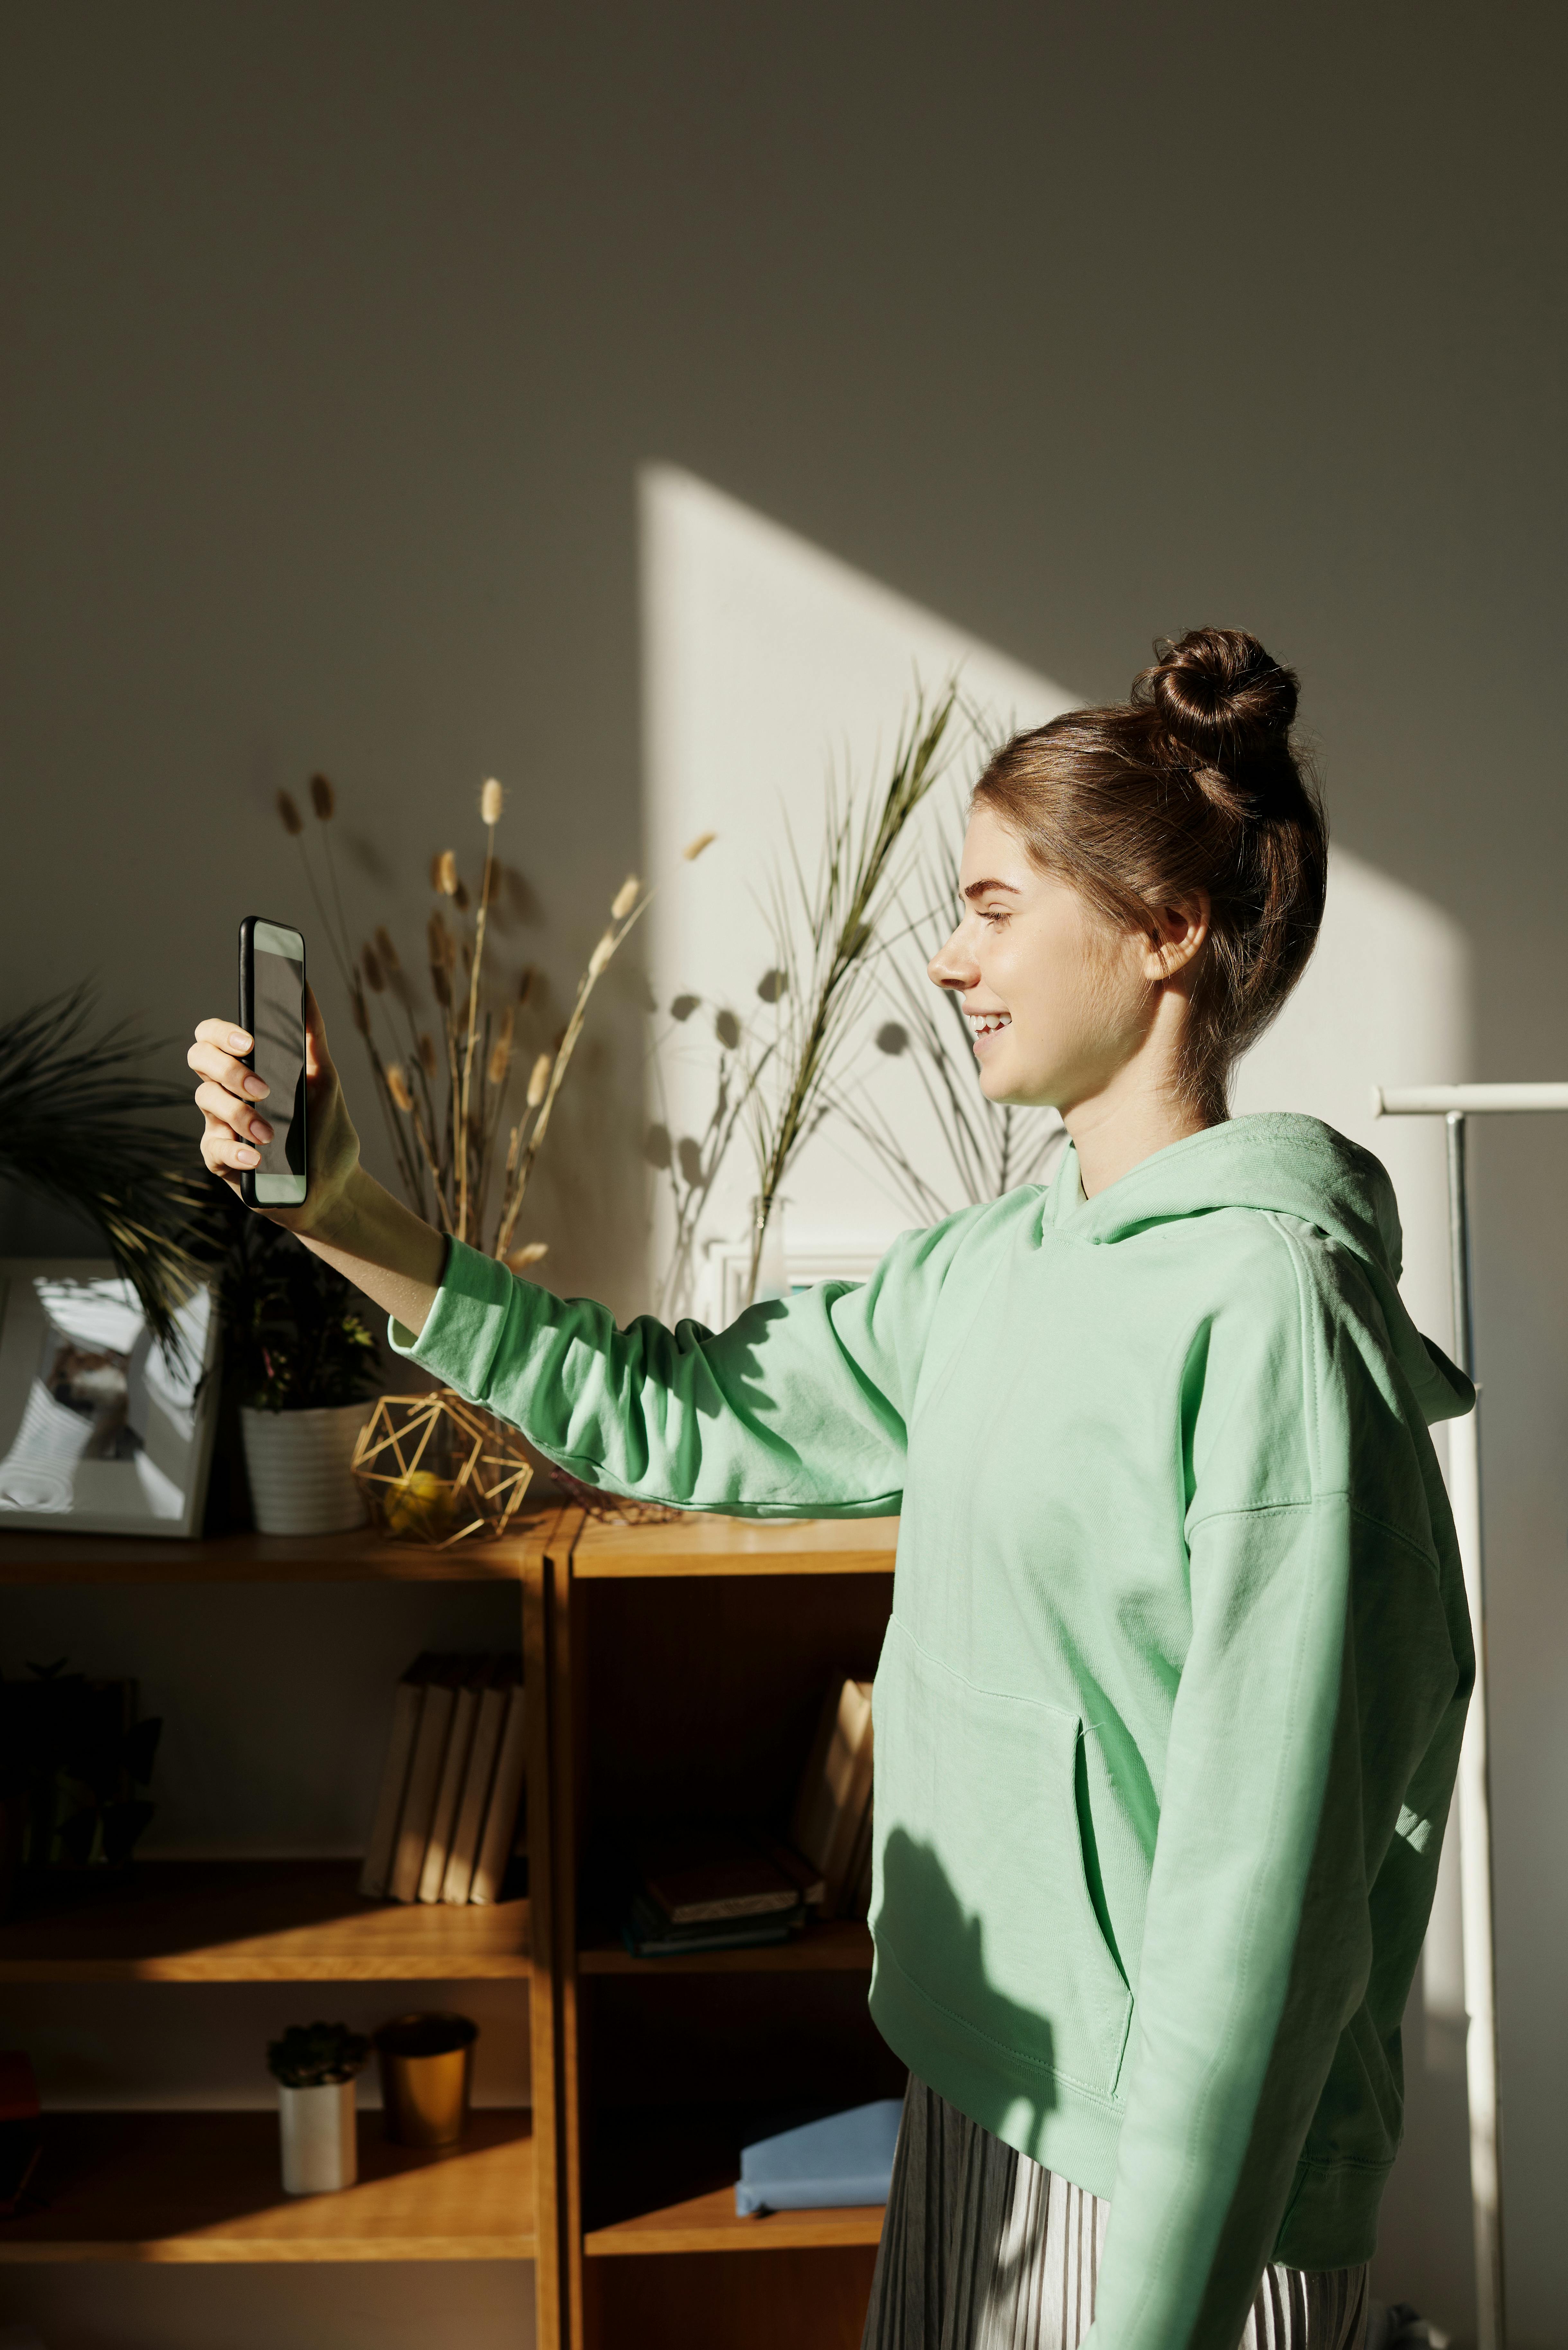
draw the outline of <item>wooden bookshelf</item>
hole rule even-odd
[[[328,1861],[180,1863],[140,1862],[124,1882],[80,1887],[0,1929],[0,1982],[155,1982],[342,1981],[528,1979],[531,1973],[530,1912],[526,1899],[463,1907],[364,1901],[358,1892],[358,1863]]]
[[[45,2208],[0,2225],[0,2262],[235,2262],[531,2260],[536,2350],[562,2350],[558,1948],[552,1901],[547,1583],[554,1556],[566,1557],[582,1513],[549,1502],[520,1515],[507,1539],[438,1552],[363,1533],[299,1540],[242,1534],[196,1541],[9,1531],[0,1534],[0,1586],[280,1585],[333,1582],[508,1583],[514,1588],[530,1700],[525,1716],[530,1899],[460,1908],[362,1901],[356,1861],[141,1862],[122,1880],[58,1887],[46,1906],[0,1928],[0,1983],[185,1983],[515,1981],[527,2002],[533,2105],[527,2113],[475,2112],[461,2146],[440,2158],[389,2146],[373,2112],[360,2117],[358,2184],[340,2193],[293,2199],[281,2194],[277,2113],[45,2114],[45,2161],[35,2181]]]
[[[629,1834],[680,1815],[751,1819],[782,1828],[826,1687],[836,1671],[873,1672],[889,1613],[898,1524],[890,1520],[756,1522],[692,1516],[654,1524],[585,1520],[566,1557],[556,1548],[545,1570],[550,1646],[553,1887],[561,2047],[563,2300],[572,2350],[616,2350],[631,2327],[649,2349],[716,2350],[735,2341],[857,2345],[883,2215],[880,2209],[737,2217],[733,2201],[741,2146],[803,2115],[898,2091],[903,2074],[872,2027],[865,2002],[873,1949],[864,1923],[825,1920],[784,1945],[639,1960],[618,1941],[606,1892],[612,1856]]]
[[[374,2112],[359,2116],[359,2183],[337,2193],[287,2199],[280,2191],[276,2112],[87,2114],[51,2116],[46,2121],[45,2151],[34,2182],[46,2208],[0,2224],[0,2262],[248,2262],[533,2259],[536,2250],[534,2143],[527,2112],[475,2112],[462,2144],[439,2158],[389,2145]]]
[[[387,1540],[371,1529],[333,1536],[287,1537],[243,1533],[187,1541],[158,1536],[89,1535],[65,1531],[6,1531],[0,1534],[0,1584],[119,1585],[195,1582],[222,1585],[257,1582],[369,1581],[518,1582],[552,1540],[563,1513],[551,1503],[520,1512],[504,1540],[466,1541],[444,1550]]]
[[[387,2145],[373,2113],[361,2117],[359,2184],[340,2195],[294,2199],[280,2195],[275,2114],[150,2113],[47,2116],[46,2210],[0,2225],[0,2261],[247,2262],[533,2259],[538,2350],[614,2350],[634,2333],[646,2350],[857,2345],[882,2218],[879,2210],[736,2217],[732,2197],[741,2145],[814,2106],[896,2093],[898,2071],[866,2014],[871,1939],[860,1922],[819,1921],[784,1945],[642,1961],[620,1945],[596,1873],[602,1840],[688,1814],[783,1823],[826,1684],[836,1670],[873,1671],[890,1606],[897,1523],[877,1520],[747,1522],[692,1516],[649,1524],[618,1523],[551,1506],[531,1513],[508,1542],[437,1554],[359,1534],[301,1543],[246,1535],[199,1542],[0,1534],[0,1583],[512,1582],[517,1588],[527,1685],[529,1900],[464,1908],[361,1901],[354,1862],[156,1862],[0,1928],[0,1982],[297,1982],[512,1980],[528,1987],[534,2103],[531,2115],[477,2113],[462,2147],[437,2160]]]

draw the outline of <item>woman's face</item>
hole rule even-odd
[[[981,807],[970,819],[959,883],[963,910],[955,931],[928,967],[932,982],[959,994],[973,1035],[982,1092],[997,1104],[1051,1106],[1064,1113],[1105,1091],[1147,1035],[1155,1002],[1149,941],[1111,923],[1074,889],[1034,866],[1018,837],[994,815]]]

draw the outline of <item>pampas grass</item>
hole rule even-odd
[[[515,1021],[535,988],[532,968],[520,974],[514,999],[497,1009],[486,1002],[488,916],[502,881],[494,841],[507,802],[501,782],[487,778],[480,790],[478,812],[486,832],[483,870],[475,898],[462,878],[455,848],[441,849],[430,861],[430,884],[436,901],[426,920],[425,958],[437,1014],[433,1030],[416,1027],[412,997],[395,943],[384,924],[355,953],[343,911],[330,841],[337,795],[326,776],[316,775],[308,787],[327,889],[320,888],[298,807],[287,792],[278,794],[278,812],[286,832],[299,841],[312,896],[349,998],[354,1025],[364,1039],[405,1195],[416,1211],[456,1239],[487,1251],[519,1271],[545,1253],[542,1243],[514,1241],[524,1198],[597,983],[649,904],[651,893],[639,876],[628,875],[611,900],[608,924],[594,948],[556,1049],[535,1055],[519,1105],[515,1101]],[[400,1044],[385,1052],[378,1022],[405,1031]],[[688,846],[686,857],[698,856],[714,837],[709,834]]]

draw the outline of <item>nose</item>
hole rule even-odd
[[[966,993],[978,983],[980,974],[972,954],[966,948],[963,939],[963,925],[960,924],[929,962],[928,975],[938,987]]]

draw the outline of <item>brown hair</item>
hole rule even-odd
[[[1211,920],[1193,984],[1179,1072],[1183,1094],[1213,1123],[1225,1118],[1233,1064],[1273,1018],[1309,961],[1321,923],[1326,882],[1327,831],[1321,800],[1306,763],[1290,742],[1299,681],[1247,633],[1208,628],[1156,644],[1157,663],[1135,679],[1128,703],[1072,712],[1009,742],[990,762],[972,795],[1016,833],[1037,866],[1072,885],[1114,923],[1158,938],[1149,910],[1208,893]]]

